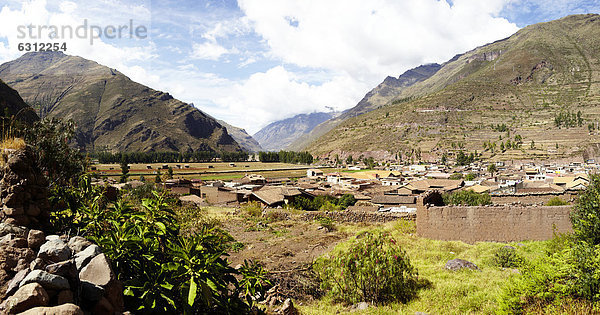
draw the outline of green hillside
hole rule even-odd
[[[16,60],[0,65],[0,78],[13,88],[17,90],[24,100],[36,110],[41,117],[54,117],[64,119],[73,119],[77,124],[77,143],[86,150],[132,151],[239,151],[240,147],[221,124],[195,107],[175,99],[167,93],[160,92],[135,82],[116,70],[76,56],[69,56],[59,52],[27,53]]]
[[[414,157],[414,151],[420,151],[423,158],[433,158],[462,149],[483,151],[485,143],[497,143],[493,155],[490,149],[483,154],[501,159],[544,158],[556,158],[585,155],[594,156],[596,152],[588,150],[600,141],[598,126],[600,110],[600,15],[573,15],[555,21],[528,26],[509,38],[480,47],[454,58],[432,76],[411,86],[398,89],[398,93],[388,93],[388,100],[385,106],[360,116],[348,119],[308,146],[310,150],[321,155],[373,153],[381,158],[394,158],[399,153],[403,158]],[[511,145],[516,134],[523,138],[520,148],[501,151],[499,146],[511,138]],[[581,112],[579,121],[572,123],[563,117],[577,117],[577,112]],[[500,124],[507,128],[496,128]]]

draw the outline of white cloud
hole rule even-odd
[[[233,88],[222,91],[226,94],[213,100],[219,107],[214,110],[215,114],[236,125],[243,126],[249,133],[255,133],[262,127],[275,120],[283,119],[296,114],[318,111],[326,111],[325,106],[329,106],[337,109],[346,108],[348,104],[352,104],[364,94],[364,90],[369,87],[346,76],[338,76],[323,84],[309,84],[301,77],[287,70],[282,66],[276,66],[265,72],[256,73],[244,82],[235,84]]]
[[[372,83],[381,80],[387,75],[397,75],[410,68],[426,62],[443,62],[455,55],[485,43],[508,36],[518,30],[517,26],[496,16],[509,0],[455,0],[452,7],[445,1],[431,0],[409,1],[385,0],[332,0],[328,1],[312,0],[301,1],[287,0],[239,0],[240,7],[252,22],[255,29],[267,42],[274,57],[299,66],[321,68],[344,73],[354,78]]]
[[[229,53],[228,49],[227,49],[215,42],[209,41],[202,43],[193,43],[193,50],[190,56],[191,58],[196,59],[213,60],[217,60],[223,55]]]

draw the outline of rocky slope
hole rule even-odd
[[[319,113],[304,114],[300,114],[293,117],[271,123],[254,134],[254,138],[259,142],[262,147],[268,151],[277,151],[285,149],[292,143],[304,135],[309,133],[318,125],[328,120],[339,116],[339,113],[334,112],[330,113],[318,112]]]
[[[30,123],[39,120],[39,118],[36,114],[34,110],[26,104],[17,92],[0,80],[0,114],[1,116],[9,118],[14,116],[17,120],[26,122]]]
[[[64,119],[73,119],[78,125],[76,138],[79,145],[88,151],[99,150],[124,151],[187,151],[191,150],[232,151],[240,150],[239,146],[222,125],[211,117],[194,107],[175,99],[167,93],[157,91],[133,81],[118,71],[80,57],[66,55],[60,52],[28,53],[13,61],[0,65],[0,78],[13,88],[17,90],[26,102],[34,108],[41,117],[54,117]]]
[[[240,146],[244,151],[249,152],[255,153],[259,152],[263,150],[258,141],[248,134],[244,129],[237,127],[231,125],[222,120],[217,120],[222,126],[226,127],[228,133]]]
[[[345,120],[374,110],[386,104],[391,99],[397,96],[402,90],[426,79],[430,77],[438,71],[442,66],[438,64],[427,64],[411,69],[403,73],[397,78],[389,76],[379,85],[367,93],[359,103],[354,107],[344,112],[340,115],[327,120],[320,124],[291,143],[289,148],[295,150],[301,150],[312,142],[326,133]]]
[[[383,107],[357,117],[348,118],[309,146],[310,150],[321,155],[340,154],[344,155],[377,152],[381,158],[416,158],[415,152],[420,151],[423,159],[439,157],[443,153],[453,153],[459,149],[484,152],[484,143],[495,143],[498,148],[518,133],[524,140],[520,149],[485,151],[484,155],[500,159],[532,159],[577,156],[587,147],[600,142],[598,127],[600,115],[600,15],[589,14],[571,16],[558,20],[525,27],[510,37],[475,49],[458,56],[447,62],[431,77],[407,87],[402,87],[382,98]],[[575,116],[578,111],[582,120],[568,127],[556,125],[556,118],[562,115]],[[507,128],[496,128],[497,124],[504,124]]]

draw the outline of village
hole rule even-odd
[[[368,170],[366,165],[351,165],[334,168],[330,165],[313,165],[306,169],[306,176],[294,178],[282,177],[267,177],[249,171],[241,178],[229,180],[205,180],[174,175],[172,179],[167,179],[160,184],[183,202],[199,206],[215,206],[236,207],[244,203],[253,202],[259,203],[263,208],[283,208],[291,204],[299,197],[310,199],[320,196],[340,197],[348,194],[353,196],[356,203],[347,209],[353,211],[411,213],[416,213],[417,197],[426,192],[435,191],[442,194],[466,190],[490,195],[492,204],[546,205],[551,199],[559,198],[569,205],[573,202],[578,192],[585,189],[589,183],[588,174],[595,172],[600,166],[593,161],[582,163],[574,162],[569,164],[547,163],[516,163],[508,164],[504,162],[487,163],[475,162],[465,166],[449,166],[439,163],[425,164],[380,166]],[[107,184],[117,190],[127,186],[134,188],[144,184],[141,180],[133,180],[119,184],[109,179],[98,181],[98,184]],[[163,164],[162,168],[170,168],[171,164]]]

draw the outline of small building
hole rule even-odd
[[[308,168],[306,177],[319,177],[324,175],[323,171],[319,169],[316,169],[312,168],[314,169],[309,169]]]

